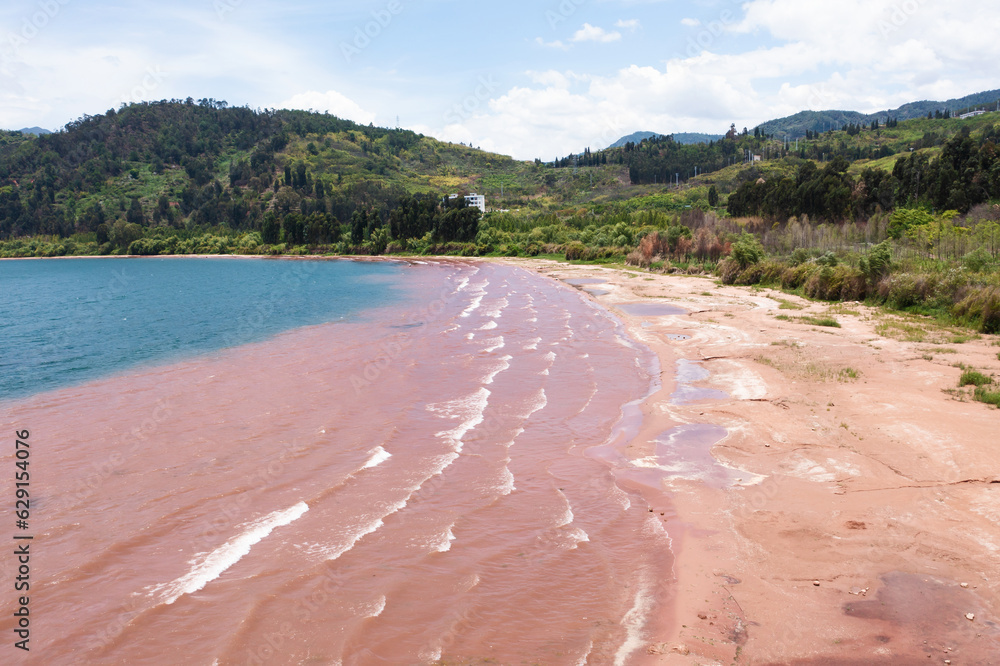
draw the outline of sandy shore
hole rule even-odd
[[[718,286],[714,280],[515,259],[512,263],[559,279],[598,278],[606,284],[585,286],[589,297],[621,315],[632,334],[659,354],[665,387],[645,403],[643,429],[627,453],[641,464],[649,464],[657,438],[679,425],[716,424],[729,432],[718,444],[684,440],[698,429],[681,430],[673,442],[693,463],[679,467],[664,487],[664,501],[677,514],[667,520],[677,551],[676,626],[646,647],[652,663],[687,664],[1000,664],[1000,410],[956,395],[961,363],[1000,375],[996,335],[956,342],[957,333],[927,322],[901,321],[860,304],[829,306],[773,291]],[[671,399],[680,360],[688,373],[699,366],[711,374],[691,386],[725,391],[729,397],[677,405]],[[690,312],[681,316],[630,316],[618,306],[636,302],[675,304]],[[831,314],[843,327],[820,327],[799,318]]]

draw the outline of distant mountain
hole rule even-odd
[[[897,109],[867,114],[851,111],[830,110],[826,111],[804,111],[788,117],[770,121],[760,125],[760,129],[765,133],[777,137],[801,138],[807,130],[822,132],[832,129],[839,129],[846,124],[869,124],[876,120],[883,121],[890,117],[900,120],[906,120],[925,117],[930,113],[947,110],[953,113],[966,110],[972,107],[986,107],[994,111],[1000,101],[1000,90],[992,90],[946,101],[922,101],[905,104]]]
[[[616,148],[621,147],[630,142],[638,144],[643,140],[661,135],[660,133],[644,131],[639,131],[623,137],[608,147],[609,148]]]
[[[691,145],[721,140],[725,135],[715,135],[700,133],[674,133],[672,136],[676,142],[686,145]],[[661,133],[642,131],[623,137],[607,148],[616,148],[621,147],[630,142],[637,144],[646,139],[652,138],[665,135]]]
[[[53,132],[49,130],[43,128],[37,127],[32,127],[30,128],[23,128],[19,130],[22,134],[29,134],[38,136],[52,134]]]
[[[674,133],[673,137],[676,142],[686,145],[692,145],[705,143],[709,143],[713,141],[718,141],[724,138],[723,134],[716,135],[701,133]]]

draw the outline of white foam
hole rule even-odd
[[[523,347],[523,350],[530,351],[537,350],[539,344],[542,340],[542,338],[535,338],[530,341],[527,345]]]
[[[568,499],[562,491],[558,491],[560,495],[566,503],[566,507],[564,512],[556,526],[558,528],[564,527],[572,524],[575,518],[571,505]]]
[[[476,330],[480,331],[484,331],[493,330],[499,327],[497,321],[490,321]]]
[[[569,546],[569,550],[573,550],[577,549],[580,543],[590,542],[589,535],[582,529],[578,528],[574,528],[569,532],[569,536],[573,541],[573,545]]]
[[[388,512],[380,517],[374,519],[362,526],[360,526],[350,538],[347,543],[340,546],[329,547],[325,549],[324,556],[326,560],[332,561],[337,559],[350,550],[364,537],[377,531],[384,526],[384,519],[404,508],[408,502],[408,498],[393,505]]]
[[[505,466],[501,475],[501,482],[498,489],[502,496],[507,496],[516,490],[515,483],[515,478],[509,467]],[[512,461],[508,457],[507,464],[508,464]]]
[[[498,336],[498,337],[487,340],[485,344],[491,345],[483,350],[486,354],[501,349],[505,347],[505,341],[503,336]]]
[[[594,645],[593,641],[590,641],[584,653],[578,661],[577,660],[576,666],[587,666],[589,657],[593,649]]]
[[[493,369],[490,372],[482,382],[486,385],[491,385],[499,374],[509,369],[510,367],[510,362],[514,357],[507,355],[500,359],[499,364]]]
[[[381,596],[378,600],[371,605],[368,610],[365,611],[365,617],[370,618],[376,618],[380,616],[385,609],[387,600],[385,596]]]
[[[435,547],[436,552],[442,553],[450,551],[452,543],[456,540],[456,538],[453,532],[454,524],[452,524],[441,538],[436,548]]]
[[[444,440],[450,444],[452,451],[460,453],[463,446],[462,438],[471,430],[484,421],[484,414],[491,392],[485,388],[481,388],[472,394],[456,400],[433,404],[427,406],[428,411],[436,413],[443,418],[456,419],[461,419],[461,424],[452,429],[436,433],[436,437]]]
[[[626,631],[626,639],[616,652],[614,662],[615,666],[625,666],[629,656],[644,644],[643,633],[647,618],[653,607],[653,599],[648,590],[648,585],[644,583],[640,587],[635,596],[633,606],[626,614],[622,620],[622,624]]]
[[[475,337],[475,333],[468,333],[466,336],[466,340],[472,341]]]
[[[370,469],[378,466],[392,457],[392,454],[388,453],[383,447],[380,446],[369,452],[372,455],[362,469]]]
[[[182,596],[201,590],[249,553],[252,547],[270,535],[274,529],[291,524],[310,509],[305,502],[300,502],[292,507],[283,511],[276,511],[248,525],[242,533],[228,541],[195,564],[187,574],[169,583],[154,586],[151,590],[151,596],[163,593],[162,603],[170,605]]]
[[[622,507],[623,511],[628,511],[631,506],[631,502],[627,494],[617,486],[612,486],[611,493],[613,497]]]
[[[460,292],[465,290],[465,289],[469,284],[471,278],[465,277],[460,282],[456,289],[456,292]]]
[[[539,389],[535,395],[526,414],[521,418],[526,419],[545,408],[547,405],[547,397],[544,389]]]
[[[509,302],[506,297],[502,297],[495,306],[485,313],[485,316],[492,318],[500,318],[504,310],[509,306]]]
[[[479,309],[486,294],[486,288],[490,283],[487,281],[475,287],[476,294],[471,304],[459,315],[463,318],[469,317],[475,311]]]

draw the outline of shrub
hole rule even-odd
[[[792,253],[791,260],[791,266],[798,266],[808,261],[809,259],[809,252],[804,248],[798,248]]]
[[[782,274],[781,279],[782,287],[788,289],[797,289],[803,286],[810,278],[815,273],[820,270],[815,264],[803,263],[803,264],[785,269]]]
[[[963,259],[963,264],[968,271],[977,272],[984,272],[993,266],[993,257],[984,247],[980,247],[966,255]]]
[[[565,246],[565,256],[568,261],[579,260],[583,259],[588,249],[580,241],[574,241]]]
[[[849,266],[840,265],[835,268],[826,266],[812,274],[805,283],[804,290],[808,297],[831,301],[844,300],[860,300],[864,298],[867,292],[867,286],[864,274],[859,270]]]
[[[732,258],[744,269],[763,260],[765,253],[764,249],[756,235],[747,233],[744,233],[732,244],[731,253]]]
[[[859,262],[860,269],[872,283],[876,283],[880,279],[888,273],[891,268],[892,255],[891,244],[888,240],[880,243],[872,248],[867,255],[862,257]]]
[[[959,387],[971,386],[982,387],[993,383],[992,379],[977,371],[971,370],[965,370],[962,375],[959,382]]]
[[[978,323],[981,332],[990,334],[995,333],[1000,333],[1000,287],[982,287],[974,290],[952,310],[954,314],[970,322]]]
[[[718,269],[723,284],[730,285],[735,284],[736,279],[738,278],[742,271],[742,269],[738,261],[733,258],[728,258],[720,262]]]
[[[1000,408],[1000,391],[989,391],[983,387],[977,387],[974,392],[974,399],[977,401],[993,405]]]

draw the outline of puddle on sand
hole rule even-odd
[[[874,599],[850,601],[843,605],[844,615],[878,623],[871,630],[879,633],[873,640],[890,646],[897,657],[921,657],[925,659],[934,655],[952,659],[963,659],[954,663],[988,663],[980,660],[1000,654],[1000,627],[987,617],[974,592],[963,588],[957,583],[926,575],[893,572],[879,576],[883,585]],[[975,621],[969,621],[966,617],[966,613],[974,613]]]
[[[671,403],[675,405],[688,405],[703,400],[724,400],[730,397],[726,392],[718,390],[693,386],[695,382],[702,381],[710,377],[710,373],[697,363],[684,359],[678,360],[677,379],[678,385],[671,397]]]
[[[669,333],[664,335],[665,338],[672,341],[683,341],[690,340],[692,336],[680,334],[671,334]]]
[[[610,292],[605,290],[587,289],[586,288],[585,292],[591,295],[596,297],[603,296],[610,294]]]
[[[574,286],[579,286],[594,285],[605,284],[608,282],[604,279],[592,278],[576,278],[572,279],[566,279],[562,281]]]
[[[615,306],[627,314],[635,316],[668,316],[687,315],[687,311],[676,306],[664,303],[623,303]]]
[[[702,482],[713,489],[730,488],[737,484],[746,485],[758,482],[761,477],[751,473],[729,468],[717,461],[711,454],[711,449],[728,435],[728,431],[723,427],[707,424],[690,424],[670,429],[655,440],[655,455],[634,461],[632,469],[621,474],[628,479],[645,486],[661,489],[664,481],[668,482],[680,479]]]

